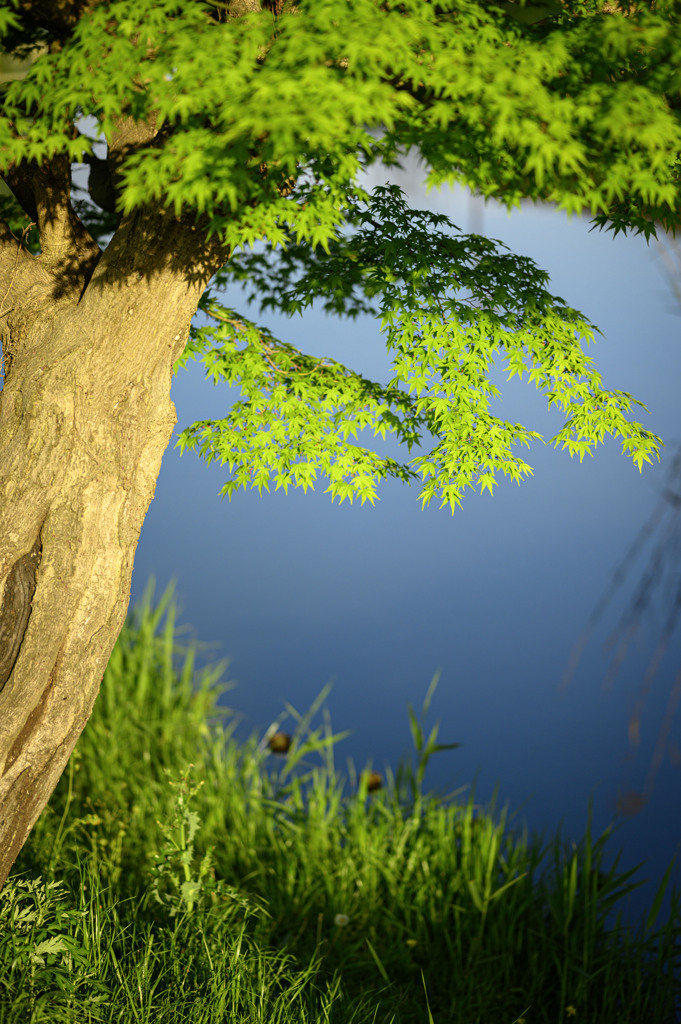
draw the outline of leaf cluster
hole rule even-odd
[[[243,396],[221,421],[200,421],[181,433],[178,444],[239,469],[222,490],[228,495],[249,483],[261,489],[272,478],[286,490],[290,483],[312,486],[319,469],[329,477],[332,497],[375,501],[377,480],[389,475],[407,481],[418,473],[425,482],[419,494],[424,506],[436,496],[454,512],[467,486],[492,491],[499,473],[519,481],[532,470],[512,449],[543,438],[536,432],[492,415],[489,403],[501,393],[491,378],[496,359],[505,363],[509,378],[526,374],[548,400],[568,414],[565,424],[550,442],[582,457],[607,436],[616,436],[639,467],[660,454],[661,439],[626,417],[634,406],[646,408],[625,392],[607,390],[582,347],[598,330],[584,316],[547,290],[548,276],[529,259],[512,254],[501,242],[462,233],[445,216],[409,209],[399,188],[387,185],[358,200],[350,218],[355,230],[317,250],[291,240],[284,249],[238,252],[218,277],[218,284],[247,279],[262,305],[291,314],[305,310],[321,295],[327,310],[352,317],[371,310],[379,321],[393,359],[394,376],[385,386],[368,381],[335,361],[309,357],[207,296],[201,307],[217,326],[194,328],[181,364],[198,355],[212,379],[240,385]],[[411,449],[426,431],[438,442],[430,452],[403,466],[346,440],[368,426],[383,437],[388,430]]]
[[[419,429],[426,419],[414,414],[408,396],[393,387],[386,388],[361,376],[335,360],[314,358],[275,338],[269,331],[207,296],[201,307],[216,326],[192,327],[190,341],[178,366],[184,366],[190,358],[199,357],[205,364],[208,378],[239,386],[242,396],[220,421],[198,421],[179,433],[178,447],[194,449],[210,463],[215,458],[236,472],[223,486],[221,494],[228,495],[249,485],[268,490],[271,479],[287,493],[289,485],[313,488],[319,470],[331,480],[327,490],[334,497],[375,501],[377,481],[391,475],[406,482],[418,476],[406,466],[349,442],[348,437],[369,426],[377,436],[393,433],[410,448],[420,439]]]
[[[215,17],[220,5],[174,0],[113,0],[89,5],[68,36],[35,61],[24,79],[5,86],[0,124],[0,167],[64,153],[79,162],[92,152],[92,143],[78,127],[84,117],[94,119],[100,139],[110,143],[121,116],[155,124],[159,132],[154,142],[127,152],[118,185],[120,210],[125,214],[153,202],[198,214],[232,246],[267,236],[274,240],[290,228],[314,244],[333,236],[343,220],[344,197],[364,167],[377,160],[396,161],[409,149],[417,150],[428,165],[431,184],[461,182],[514,206],[522,197],[551,201],[570,211],[590,210],[599,224],[653,233],[657,222],[673,228],[679,212],[679,79],[680,25],[671,0],[628,7],[576,0],[541,5],[454,0],[445,6],[413,0],[321,0],[293,5],[279,15],[266,7],[239,17]],[[0,17],[0,36],[18,53],[31,35],[32,15],[14,1]]]

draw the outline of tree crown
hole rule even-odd
[[[467,485],[491,490],[499,471],[519,481],[531,468],[513,452],[540,435],[491,415],[493,358],[504,359],[510,376],[525,374],[568,417],[552,442],[582,456],[608,435],[618,436],[637,465],[659,456],[660,439],[626,416],[638,403],[626,392],[608,391],[582,348],[597,328],[547,289],[548,275],[491,240],[462,233],[445,218],[409,209],[397,188],[364,189],[362,172],[379,161],[394,166],[408,150],[421,155],[431,185],[460,182],[511,207],[524,198],[551,202],[570,212],[590,211],[597,226],[655,235],[656,224],[673,231],[678,221],[681,138],[678,91],[679,22],[671,0],[617,5],[596,0],[566,0],[541,4],[375,0],[258,1],[83,0],[14,0],[0,12],[4,51],[18,58],[39,54],[24,75],[4,84],[0,133],[0,169],[13,189],[2,210],[14,231],[32,217],[31,201],[20,185],[32,167],[59,159],[89,166],[89,191],[74,189],[71,206],[93,235],[102,239],[136,217],[166,208],[224,246],[225,261],[199,306],[209,324],[193,324],[183,360],[200,357],[212,377],[241,385],[242,398],[221,421],[196,423],[180,434],[179,444],[231,465],[224,494],[245,485],[311,486],[319,469],[329,477],[331,495],[373,501],[380,478],[423,479],[423,503],[437,496],[454,511]],[[217,300],[216,288],[247,278],[259,303],[293,315],[320,297],[328,310],[345,317],[368,311],[379,318],[394,365],[394,378],[384,387],[332,361],[308,357]],[[437,442],[431,452],[404,465],[347,441],[363,428],[392,433],[410,449],[426,431]]]

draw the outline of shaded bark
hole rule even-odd
[[[210,277],[228,256],[217,244],[207,246],[204,230],[167,212],[146,210],[123,220],[103,254],[69,206],[68,168],[57,160],[48,167],[26,167],[6,180],[39,227],[44,251],[36,257],[25,251],[7,229],[0,231],[0,319],[6,375],[0,398],[0,815],[0,886],[53,790],[92,709],[107,662],[127,613],[135,548],[176,418],[170,395],[172,365],[186,344],[190,322]]]

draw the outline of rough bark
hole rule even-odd
[[[0,321],[6,377],[0,400],[0,886],[4,881],[23,843],[50,796],[90,714],[109,657],[128,608],[134,552],[176,418],[170,395],[172,364],[183,350],[199,297],[227,253],[205,243],[205,232],[162,211],[144,211],[122,222],[103,255],[68,205],[68,168],[56,161],[49,167],[22,168],[8,183],[41,230],[42,254],[32,257],[7,230],[0,232]]]

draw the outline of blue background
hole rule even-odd
[[[603,647],[634,594],[634,583],[647,564],[650,546],[628,562],[634,574],[617,587],[567,688],[559,687],[574,645],[632,541],[660,501],[679,438],[679,312],[657,246],[640,238],[590,230],[589,221],[531,205],[513,213],[456,189],[427,194],[413,165],[389,178],[404,187],[412,204],[446,213],[463,229],[498,238],[551,273],[551,289],[596,322],[605,335],[591,351],[608,387],[629,391],[651,410],[639,418],[666,441],[663,461],[639,473],[614,440],[582,463],[547,445],[521,452],[536,473],[520,485],[502,479],[493,496],[469,493],[454,515],[434,501],[422,511],[417,489],[392,480],[381,486],[376,506],[332,502],[321,477],[315,491],[237,492],[230,502],[217,497],[228,470],[169,447],[139,544],[131,600],[140,598],[151,574],[159,591],[174,578],[183,622],[193,625],[196,638],[215,644],[203,661],[230,658],[226,678],[238,684],[225,701],[242,715],[241,734],[263,733],[273,720],[283,723],[285,701],[304,712],[327,682],[334,683],[328,702],[334,731],[353,730],[336,750],[339,770],[349,756],[357,767],[392,768],[411,750],[406,704],[418,710],[435,671],[441,672],[429,719],[440,722],[440,741],[463,743],[460,749],[435,756],[426,776],[426,786],[444,792],[476,782],[476,799],[484,805],[499,784],[499,799],[535,830],[563,828],[566,838],[583,836],[590,796],[594,801],[594,827],[602,830],[615,815],[618,797],[648,788],[648,802],[636,816],[625,818],[611,849],[623,848],[623,868],[646,859],[649,884],[630,900],[629,913],[642,911],[681,840],[679,719],[671,727],[659,769],[650,769],[680,663],[681,645],[676,636],[662,661],[643,713],[640,745],[633,758],[627,740],[627,720],[674,598],[658,587],[612,686],[604,687],[612,653]],[[378,324],[369,318],[344,322],[317,312],[290,320],[248,310],[237,289],[226,300],[307,353],[332,357],[385,384],[392,373]],[[176,377],[173,388],[180,430],[195,420],[220,416],[239,393],[209,384],[198,363]],[[563,425],[530,384],[505,384],[499,414],[551,437]],[[680,580],[672,540],[667,540],[663,559],[670,586]],[[367,433],[360,441],[407,461],[408,453]],[[675,506],[662,502],[674,538]],[[369,184],[384,184],[386,171],[374,173]]]

